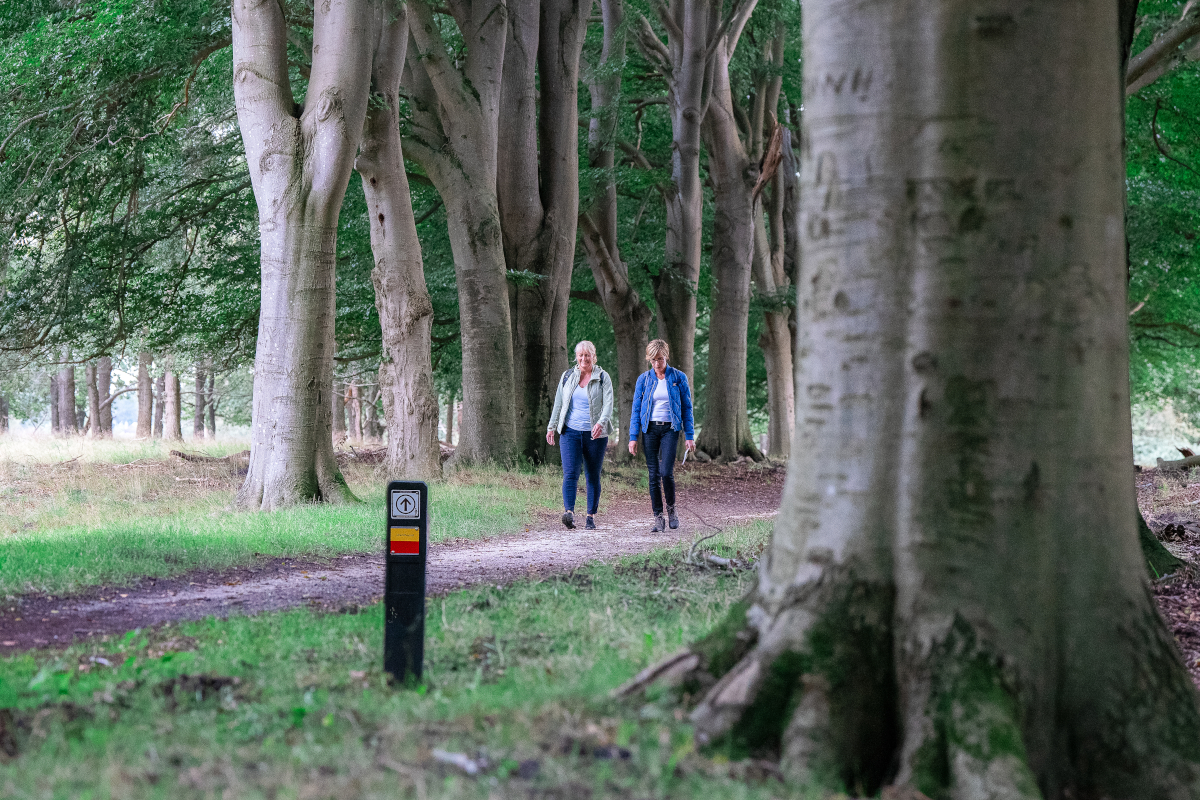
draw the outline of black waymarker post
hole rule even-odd
[[[403,683],[411,677],[418,681],[422,676],[423,658],[427,546],[428,490],[424,481],[391,481],[387,490],[388,519],[385,590],[384,668],[396,682]]]

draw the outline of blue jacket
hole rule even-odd
[[[665,372],[670,401],[670,412],[672,429],[677,431],[683,429],[687,440],[694,440],[694,424],[691,394],[686,374],[668,365]],[[658,378],[652,369],[639,376],[636,385],[630,420],[630,441],[636,441],[637,436],[647,430],[653,406],[653,395]]]

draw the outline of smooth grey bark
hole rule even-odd
[[[383,356],[378,373],[378,390],[371,393],[368,410],[372,439],[379,435],[375,414],[375,397],[381,395],[388,435],[385,462],[389,475],[397,479],[428,480],[441,475],[440,451],[437,444],[438,403],[433,385],[431,347],[433,308],[423,274],[423,260],[414,217],[399,128],[399,90],[408,42],[408,18],[404,7],[387,5],[388,18],[379,22],[380,33],[373,60],[372,101],[367,114],[361,147],[355,166],[361,176],[369,216],[374,265],[372,277],[382,333]]]
[[[742,455],[763,459],[750,432],[746,402],[747,328],[750,304],[751,276],[754,256],[756,204],[752,194],[758,175],[736,120],[729,70],[741,33],[756,5],[756,0],[746,0],[713,42],[711,59],[711,94],[702,123],[702,137],[708,153],[708,176],[713,185],[714,215],[711,261],[713,284],[710,318],[704,418],[696,443],[697,449],[715,460],[725,462]],[[757,122],[755,131],[745,131],[746,137],[761,140],[762,122]],[[765,101],[760,91],[755,103],[761,112],[755,115],[760,121]]]
[[[461,324],[463,405],[465,420],[451,466],[490,461],[509,462],[516,456],[515,388],[511,314],[497,194],[499,108],[509,13],[503,0],[453,0],[447,4],[467,46],[465,54],[451,59],[431,7],[427,0],[411,0],[408,4],[411,37],[403,83],[411,101],[412,123],[403,142],[404,154],[420,163],[443,198],[447,213],[448,231],[455,264]]]
[[[172,369],[174,361],[168,358],[164,375],[164,437],[172,441],[182,441],[181,418],[181,388],[178,374]]]
[[[10,417],[9,400],[5,395],[0,394],[0,435],[4,435],[9,431],[10,425],[9,415]]]
[[[354,499],[337,467],[332,444],[331,397],[333,358],[334,291],[337,221],[363,128],[368,102],[375,10],[371,0],[318,3],[314,10],[312,64],[304,106],[294,103],[288,76],[286,24],[280,4],[234,0],[232,38],[237,113],[259,214],[261,247],[261,306],[253,394],[253,424],[249,471],[235,503],[246,510],[269,510],[309,500],[336,502]]]
[[[454,439],[453,435],[454,431],[455,394],[453,391],[448,399],[446,429],[446,435],[445,444],[454,446]]]
[[[99,423],[98,428],[94,428],[99,436],[110,438],[113,434],[111,392],[111,383],[112,362],[110,356],[103,356],[96,361],[96,378],[100,407],[98,419]]]
[[[92,438],[100,438],[104,435],[101,428],[100,394],[97,379],[97,367],[96,362],[88,362],[85,366],[85,377],[87,400],[88,431]]]
[[[1200,719],[1196,691],[1151,595],[1135,526],[1129,406],[1119,71],[1115,48],[1116,6],[1107,0],[1021,1],[987,17],[970,0],[920,0],[906,5],[808,0],[803,13],[805,92],[796,439],[778,522],[752,594],[720,630],[674,662],[681,671],[718,679],[691,716],[700,741],[731,734],[776,740],[791,779],[856,786],[871,795],[889,780],[936,798],[1195,798],[1200,792]]]
[[[568,366],[567,311],[575,249],[578,209],[578,95],[579,65],[590,4],[583,8],[580,0],[508,0],[508,28],[501,87],[498,147],[505,156],[498,161],[497,196],[507,270],[525,275],[509,287],[513,333],[516,432],[518,451],[537,464],[546,460],[545,430],[559,377]]]
[[[672,127],[671,180],[664,194],[667,224],[664,265],[652,282],[658,313],[658,333],[669,344],[672,364],[686,373],[693,386],[697,305],[696,296],[701,264],[703,187],[700,178],[701,129],[711,90],[712,46],[722,27],[722,0],[673,0],[655,7],[668,35],[664,44],[645,17],[641,17],[637,40],[641,51],[665,79]]]
[[[589,81],[591,115],[588,127],[587,156],[593,179],[590,205],[579,216],[579,234],[596,285],[600,303],[613,327],[617,358],[617,398],[619,418],[629,425],[637,377],[646,369],[645,355],[652,312],[630,282],[627,264],[622,259],[618,236],[618,205],[615,170],[615,156],[622,76],[626,53],[626,37],[623,22],[624,10],[622,0],[600,0],[603,35],[600,55]],[[622,446],[616,457],[625,458],[628,452]]]
[[[193,430],[194,439],[203,439],[205,434],[205,409],[207,394],[207,378],[203,361],[199,360],[195,364],[194,397]]]
[[[59,413],[60,433],[65,436],[79,433],[76,403],[76,394],[75,371],[74,366],[67,364],[60,369],[57,383],[59,395],[58,409]],[[69,359],[70,355],[69,349],[65,357]]]
[[[137,402],[138,406],[135,436],[139,439],[150,438],[152,430],[153,394],[153,384],[150,372],[152,361],[151,353],[143,351],[138,353],[137,394]]]
[[[158,376],[154,384],[154,415],[152,425],[152,437],[159,440],[163,437],[166,394],[165,374]]]

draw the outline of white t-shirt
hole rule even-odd
[[[652,394],[652,400],[653,404],[650,419],[651,421],[664,422],[671,422],[669,392],[666,379],[656,380],[656,386]]]
[[[590,412],[590,403],[586,385],[575,389],[571,397],[567,427],[573,430],[582,431],[590,431],[592,427]]]

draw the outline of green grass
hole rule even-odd
[[[348,476],[362,503],[340,506],[312,505],[267,514],[230,511],[231,492],[212,492],[189,499],[193,506],[177,513],[150,517],[141,516],[135,503],[105,522],[92,515],[93,523],[37,530],[0,537],[0,594],[31,592],[66,592],[92,585],[117,584],[143,577],[166,577],[197,568],[224,568],[252,562],[257,556],[325,557],[348,553],[380,551],[383,542],[386,476],[368,467]],[[476,539],[521,528],[539,508],[557,508],[557,479],[549,470],[532,473],[474,470],[430,486],[431,539],[436,542],[452,538]],[[64,491],[87,492],[80,485]]]
[[[698,752],[682,709],[665,693],[628,703],[608,700],[608,692],[642,668],[704,634],[751,585],[753,573],[700,572],[681,566],[679,548],[583,569],[558,579],[464,590],[428,602],[425,684],[415,689],[389,688],[381,669],[381,609],[378,605],[353,613],[321,615],[306,610],[188,623],[73,647],[65,651],[29,653],[0,661],[0,760],[6,743],[18,753],[0,765],[0,795],[11,798],[298,797],[576,798],[601,797],[761,798],[800,795],[775,780],[753,779],[754,765],[731,762],[723,751]],[[728,531],[711,544],[727,554],[757,553],[767,540],[768,522]],[[432,759],[435,748],[487,758],[481,774],[471,778]]]

